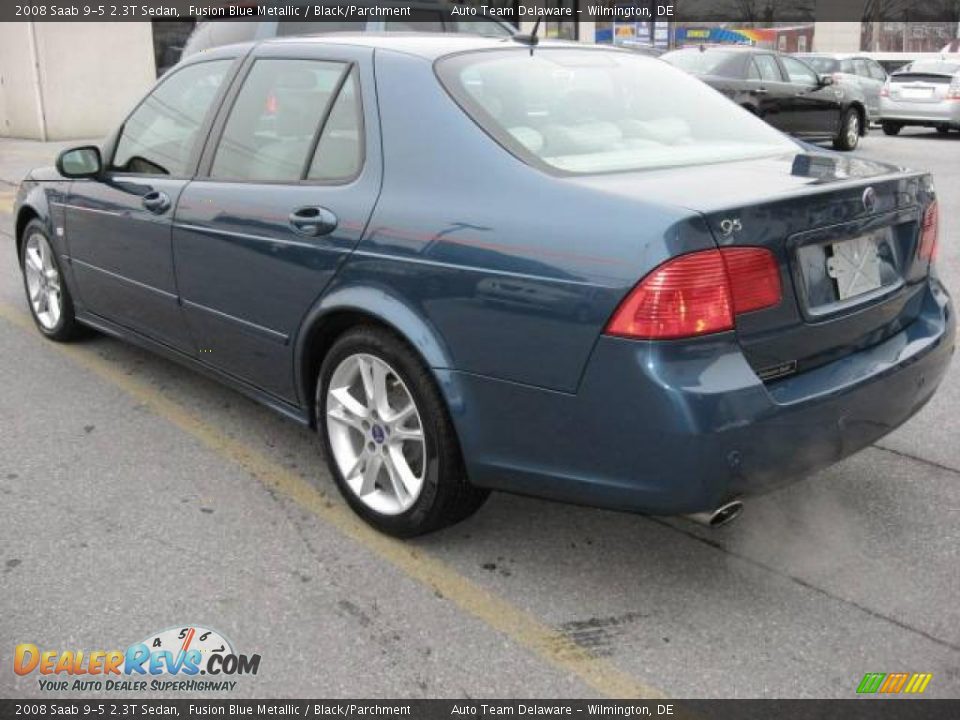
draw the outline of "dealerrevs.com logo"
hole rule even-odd
[[[233,691],[238,683],[237,676],[257,675],[261,658],[259,654],[237,654],[228,640],[216,631],[197,626],[181,626],[155,633],[123,650],[73,650],[43,649],[32,643],[17,644],[14,654],[14,672],[22,677],[37,673],[39,689],[43,691],[108,691],[131,692],[160,691]]]

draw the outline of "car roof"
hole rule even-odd
[[[447,55],[461,52],[520,48],[529,50],[530,46],[516,41],[509,37],[494,38],[462,33],[441,33],[378,31],[329,33],[321,35],[289,36],[265,39],[260,44],[277,46],[290,45],[301,45],[305,43],[349,45],[396,51],[432,60]],[[534,48],[603,49],[603,46],[593,46],[567,41],[542,39]]]

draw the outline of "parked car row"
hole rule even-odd
[[[802,53],[787,55],[760,48],[718,47],[683,48],[663,55],[663,60],[696,76],[778,129],[805,140],[831,140],[838,150],[853,150],[872,122],[879,122],[887,135],[896,135],[905,126],[933,127],[943,134],[960,129],[960,58],[919,59],[888,75],[880,64],[864,54]]]
[[[870,118],[867,98],[859,85],[836,78],[832,73],[820,74],[810,65],[794,57],[766,49],[731,47],[703,47],[682,49],[664,54],[661,59],[696,76],[741,106],[783,132],[811,141],[830,140],[838,150],[854,150],[860,137],[866,133]]]

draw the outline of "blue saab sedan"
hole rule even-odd
[[[434,530],[474,513],[492,489],[641,513],[696,515],[716,525],[739,513],[741,499],[838,461],[898,427],[930,400],[953,354],[956,318],[934,266],[938,227],[936,194],[929,175],[805,146],[786,137],[689,75],[655,59],[610,49],[515,38],[383,34],[277,39],[210,50],[190,58],[163,77],[102,146],[68,149],[53,168],[32,171],[18,193],[15,238],[30,307],[40,332],[56,341],[71,339],[85,326],[135,342],[207,373],[319,432],[332,475],[352,508],[377,529],[403,537]]]

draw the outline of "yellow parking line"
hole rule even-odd
[[[661,691],[640,682],[608,661],[593,654],[532,615],[470,580],[439,559],[412,545],[385,536],[368,527],[343,504],[329,501],[300,476],[243,443],[228,436],[181,405],[168,399],[145,383],[127,375],[113,364],[79,346],[50,343],[46,346],[55,349],[94,374],[120,388],[161,417],[253,475],[264,485],[295,502],[407,575],[440,594],[458,607],[532,652],[559,670],[572,674],[596,691],[611,697],[656,699],[665,697]],[[36,332],[28,314],[0,302],[0,317],[21,329]]]

